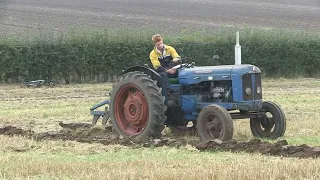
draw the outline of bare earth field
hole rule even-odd
[[[281,28],[314,32],[318,32],[320,27],[320,0],[285,0],[281,1],[275,0],[266,0],[262,1],[252,0],[166,0],[159,1],[139,0],[132,1],[128,0],[93,0],[89,1],[83,0],[57,0],[53,1],[49,0],[0,0],[0,36],[5,35],[23,36],[46,32],[53,33],[58,33],[73,29],[86,29],[87,31],[98,29],[127,29],[148,30],[163,33],[173,33],[189,31],[196,32],[204,30],[213,30],[220,26],[227,27],[235,27],[247,25],[251,27],[268,28]]]
[[[169,129],[165,129],[161,140],[154,140],[138,141],[122,138],[113,133],[110,127],[90,126],[91,117],[89,113],[89,108],[96,103],[105,99],[112,84],[93,84],[63,85],[52,88],[45,87],[39,88],[25,88],[18,85],[0,85],[0,135],[0,179],[80,179],[134,179],[293,179],[320,179],[320,159],[315,157],[320,157],[320,137],[319,109],[320,103],[320,79],[263,79],[264,99],[276,102],[284,109],[287,119],[287,130],[284,137],[273,141],[255,140],[250,132],[249,121],[245,120],[234,121],[235,132],[233,141],[223,144],[212,142],[208,144],[200,144],[197,136],[173,136]]]

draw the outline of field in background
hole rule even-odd
[[[167,147],[134,149],[118,145],[106,146],[99,144],[89,144],[70,141],[36,141],[21,137],[12,137],[0,136],[0,179],[24,178],[53,179],[77,179],[81,177],[85,179],[296,179],[320,179],[320,159],[307,159],[283,158],[243,153],[215,152],[200,152],[192,146],[188,146],[180,148],[171,148]],[[37,132],[51,131],[60,129],[58,122],[91,122],[89,107],[107,98],[108,92],[111,88],[111,84],[78,84],[76,85],[64,85],[53,88],[39,88],[33,89],[23,88],[18,85],[0,85],[0,125],[11,125],[33,130]],[[320,98],[320,79],[263,79],[263,95],[264,100],[274,101],[282,107],[286,114],[287,120],[287,130],[283,138],[293,145],[306,144],[312,146],[320,146],[319,134],[320,130],[319,116]],[[246,141],[253,138],[250,131],[249,120],[236,120],[234,125],[235,129],[234,139],[241,141]]]

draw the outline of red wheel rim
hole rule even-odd
[[[116,96],[115,101],[115,106],[114,111],[115,117],[120,129],[127,135],[131,136],[140,134],[143,131],[147,124],[149,112],[148,111],[148,104],[145,96],[135,85],[131,84],[127,84],[122,88]]]

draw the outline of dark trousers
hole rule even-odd
[[[158,74],[162,77],[163,81],[162,88],[163,86],[162,91],[162,93],[165,97],[165,103],[167,106],[168,98],[168,94],[170,91],[169,78],[174,78],[178,77],[177,71],[178,72],[177,70],[175,74],[170,74],[165,72],[161,72]]]
[[[163,81],[163,85],[162,88],[163,86],[166,90],[170,88],[169,82],[169,78],[175,78],[177,77],[177,73],[173,74],[170,74],[165,72],[161,72],[158,74],[162,77]]]

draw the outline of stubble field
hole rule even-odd
[[[77,122],[84,123],[90,123],[91,119],[89,108],[96,103],[102,101],[107,98],[108,92],[111,88],[111,84],[79,84],[75,85],[63,85],[52,88],[47,87],[37,88],[25,88],[18,85],[0,85],[0,127],[12,126],[23,129],[12,135],[0,135],[0,179],[7,179],[320,179],[320,160],[312,158],[292,158],[264,155],[257,153],[214,151],[200,151],[194,146],[199,139],[193,136],[181,137],[173,137],[169,130],[165,128],[164,137],[173,142],[157,147],[153,144],[136,146],[134,142],[130,142],[117,138],[111,143],[105,139],[85,138],[95,132],[108,132],[100,126],[94,127],[87,131],[68,131],[62,138],[56,134],[62,129],[58,122],[69,123]],[[284,137],[273,142],[280,140],[286,140],[291,145],[298,145],[305,144],[309,146],[320,146],[320,126],[319,119],[320,113],[319,109],[320,103],[320,79],[263,79],[263,96],[264,100],[272,101],[280,105],[286,113],[287,121],[287,129]],[[246,142],[253,139],[250,129],[248,120],[238,120],[233,122],[235,130],[234,139],[240,142]],[[76,136],[82,136],[82,140],[70,138]],[[90,139],[94,143],[87,143]]]

